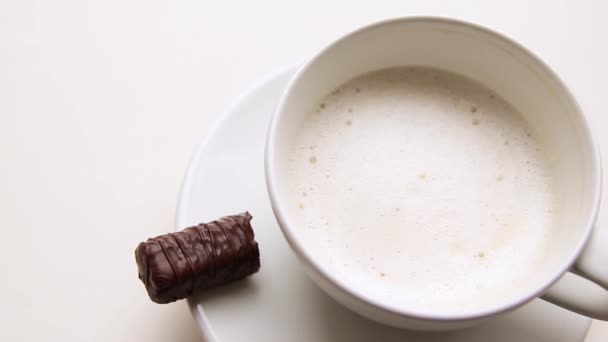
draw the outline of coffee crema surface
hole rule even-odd
[[[527,280],[540,265],[551,237],[553,197],[551,171],[543,150],[521,115],[510,104],[480,84],[459,75],[435,69],[415,67],[382,70],[361,76],[341,86],[323,99],[310,111],[291,141],[288,170],[289,212],[305,242],[305,247],[336,276],[379,302],[390,303],[418,312],[460,313],[489,308],[499,300],[525,287]]]

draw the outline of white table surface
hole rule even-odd
[[[608,79],[608,3],[600,1],[418,1],[371,1],[366,4],[352,1],[246,1],[158,0],[56,1],[6,0],[0,2],[0,222],[2,232],[0,254],[0,341],[198,341],[198,332],[184,304],[158,305],[150,302],[137,275],[133,251],[139,241],[172,230],[177,196],[186,167],[197,141],[206,134],[224,107],[250,83],[279,67],[299,61],[343,33],[374,20],[403,15],[444,15],[472,21],[505,33],[533,50],[558,72],[576,94],[598,136],[604,159],[608,161],[608,86],[603,82]],[[594,322],[587,342],[608,340],[608,324]],[[600,216],[608,223],[608,200]]]

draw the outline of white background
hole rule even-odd
[[[0,341],[198,341],[197,330],[184,304],[158,305],[150,302],[137,276],[133,252],[137,242],[172,230],[177,196],[183,175],[195,145],[231,100],[253,81],[278,68],[299,61],[342,34],[375,20],[404,15],[440,15],[465,19],[496,29],[529,47],[555,69],[570,86],[584,108],[603,148],[603,160],[608,160],[608,29],[608,5],[601,1],[379,1],[212,1],[196,0],[0,1],[0,228]],[[608,323],[594,324],[587,341],[608,340]],[[601,218],[608,223],[608,201],[604,202]]]

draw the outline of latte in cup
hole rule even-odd
[[[551,170],[545,153],[524,119],[510,104],[479,83],[459,75],[435,69],[416,67],[405,67],[377,71],[354,79],[329,94],[313,108],[291,140],[288,172],[289,210],[308,249],[333,273],[346,280],[359,292],[372,293],[378,299],[418,311],[467,312],[484,308],[497,298],[526,287],[526,280],[540,267],[552,236],[553,195]]]

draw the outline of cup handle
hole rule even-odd
[[[597,222],[587,245],[571,270],[567,273],[542,296],[543,299],[569,310],[595,319],[608,320],[608,266],[606,263],[608,260],[608,229],[602,229]]]

